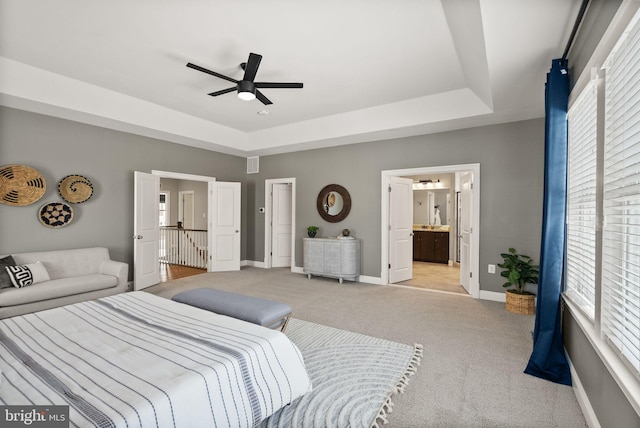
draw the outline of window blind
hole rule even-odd
[[[566,292],[585,312],[593,321],[595,314],[596,250],[596,227],[597,221],[596,190],[597,156],[597,85],[592,80],[575,101],[568,113],[568,164],[567,229]]]
[[[606,62],[604,173],[603,180],[603,204],[604,216],[603,233],[601,326],[603,335],[640,378],[640,23],[636,21],[611,54]]]

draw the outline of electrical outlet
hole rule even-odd
[[[495,274],[495,270],[496,266],[493,264],[489,264],[488,267],[488,273]]]

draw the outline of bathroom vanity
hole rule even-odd
[[[448,264],[449,259],[449,232],[440,230],[414,229],[413,244],[413,261],[420,261],[440,263]]]

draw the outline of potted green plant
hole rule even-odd
[[[521,314],[531,314],[535,313],[535,294],[525,290],[524,288],[526,284],[538,284],[538,280],[539,266],[533,264],[533,260],[528,255],[520,254],[513,248],[509,248],[508,253],[501,253],[504,262],[497,265],[503,269],[500,275],[508,280],[503,285],[506,289],[506,308],[509,312]]]
[[[315,226],[308,226],[307,229],[308,236],[312,238],[316,236],[317,230],[318,232],[319,227]]]

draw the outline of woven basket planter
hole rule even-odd
[[[507,311],[512,313],[519,314],[524,314],[528,315],[535,314],[535,295],[531,294],[519,294],[511,292],[507,290],[506,293],[506,307]]]

